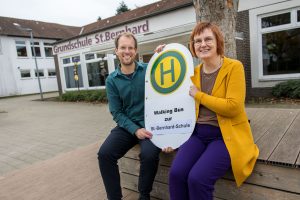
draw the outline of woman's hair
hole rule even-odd
[[[218,26],[212,23],[208,22],[199,22],[194,28],[191,34],[190,38],[190,42],[189,47],[191,52],[194,57],[196,57],[196,55],[194,45],[194,39],[195,35],[199,35],[200,34],[206,29],[208,29],[212,31],[216,39],[217,49],[217,54],[223,56],[224,54],[224,39],[223,35],[220,30]]]
[[[115,39],[115,48],[118,48],[119,43],[119,39],[122,37],[133,38],[135,43],[135,47],[137,50],[137,40],[134,35],[130,32],[122,32],[120,35],[119,33]]]

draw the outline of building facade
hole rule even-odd
[[[0,17],[0,97],[40,93],[37,77],[38,73],[39,75],[41,83],[42,92],[58,91],[56,71],[55,70],[55,65],[52,50],[52,43],[63,38],[70,37],[79,32],[79,28],[49,23],[28,20]],[[35,50],[38,69],[38,72],[36,69],[35,59],[33,49]],[[31,30],[33,34],[33,45],[31,42],[30,31],[27,30]],[[57,30],[58,34],[55,33]]]
[[[40,57],[38,57],[38,64],[41,70],[42,79],[42,86],[45,91],[53,91],[57,86],[54,74],[56,74],[59,89],[61,93],[74,90],[88,90],[105,88],[105,80],[109,73],[113,72],[118,65],[118,60],[114,52],[114,38],[121,32],[129,31],[136,35],[138,42],[138,53],[137,60],[144,62],[149,62],[155,48],[158,44],[179,43],[188,47],[190,33],[197,22],[192,0],[163,0],[81,27],[65,27],[64,31],[52,31],[52,35],[46,37],[41,35],[35,39],[35,47],[40,49]],[[271,95],[271,88],[280,82],[295,79],[300,79],[300,0],[268,0],[264,1],[256,0],[251,1],[239,0],[236,31],[237,57],[244,65],[246,75],[247,97],[262,97]],[[29,34],[25,35],[1,34],[4,29],[0,29],[0,96],[6,95],[34,93],[38,92],[34,62],[30,49]],[[55,59],[47,56],[51,46]],[[28,56],[23,56],[25,49]],[[60,34],[69,30],[68,34]],[[54,73],[54,62],[56,69]]]
[[[61,77],[62,92],[78,89],[88,89],[105,88],[104,81],[107,75],[113,71],[118,63],[114,51],[114,46],[113,42],[116,35],[123,31],[129,31],[135,34],[139,42],[138,53],[138,61],[148,62],[153,54],[153,51],[158,44],[175,42],[188,46],[189,36],[196,21],[195,11],[191,0],[181,0],[175,1],[166,0],[145,6],[117,16],[102,20],[99,22],[82,27],[83,34],[79,36],[55,44],[53,51],[57,55],[58,67]],[[299,54],[300,46],[300,2],[296,0],[277,0],[261,1],[257,0],[253,1],[240,0],[237,21],[237,58],[243,62],[245,69],[247,85],[247,97],[262,97],[271,95],[271,88],[277,84],[283,81],[300,78],[300,58]],[[74,81],[74,60],[77,60],[79,77],[79,81]]]
[[[260,97],[269,96],[272,87],[278,83],[289,80],[300,79],[300,7],[300,1],[294,0],[273,0],[263,1],[255,0],[253,1],[240,1],[237,22],[237,32],[243,33],[243,40],[237,40],[237,51],[238,57],[243,63],[245,67],[247,83],[247,94],[251,97]]]
[[[191,0],[173,1],[172,5],[167,5],[172,1],[163,1],[153,4],[103,20],[99,22],[82,27],[82,35],[73,38],[55,43],[52,50],[57,57],[58,68],[61,79],[61,88],[63,92],[81,89],[87,90],[92,89],[105,88],[105,80],[109,73],[113,72],[119,63],[114,51],[115,49],[114,40],[117,35],[122,32],[132,32],[136,37],[138,41],[138,56],[137,60],[144,62],[148,62],[152,56],[157,45],[164,43],[181,43],[187,47],[189,42],[189,36],[196,22],[196,18],[193,6]],[[79,79],[77,82],[74,78],[74,72],[78,75]]]

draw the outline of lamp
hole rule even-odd
[[[42,101],[44,100],[43,95],[41,84],[39,73],[39,72],[36,56],[36,52],[34,47],[33,34],[33,30],[31,28],[27,28],[23,27],[19,24],[18,23],[14,23],[12,24],[18,28],[18,29],[23,31],[30,32],[31,48],[32,46],[34,56],[36,71],[37,71],[37,75],[39,87],[41,99]]]

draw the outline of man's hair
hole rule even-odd
[[[204,30],[208,29],[212,31],[216,39],[217,49],[217,54],[223,56],[224,54],[224,39],[223,35],[220,30],[218,26],[210,22],[199,22],[194,28],[191,34],[190,39],[190,45],[189,43],[190,50],[195,58],[196,56],[194,45],[194,39],[195,35],[197,35],[201,34]]]
[[[134,35],[130,32],[122,32],[121,34],[117,35],[117,37],[115,39],[115,48],[118,48],[119,43],[119,39],[122,37],[133,38],[135,43],[135,47],[137,50],[137,40]]]

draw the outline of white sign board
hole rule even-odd
[[[190,78],[194,73],[193,59],[188,49],[184,46],[180,44],[167,44],[162,52],[154,54],[150,61],[146,72],[145,85],[145,128],[153,134],[152,141],[154,144],[160,148],[164,148],[168,147],[177,148],[187,140],[191,135],[194,129],[195,123],[195,103],[193,98],[189,94],[189,88],[192,84]]]

